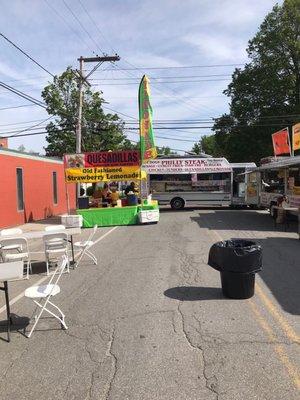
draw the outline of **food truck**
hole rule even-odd
[[[169,157],[163,156],[150,161],[142,167],[147,172],[149,189],[153,199],[157,200],[161,204],[168,204],[175,210],[183,209],[185,205],[218,206],[228,206],[231,204],[232,178],[232,167],[228,161],[224,158],[220,158],[188,156],[171,156]]]
[[[246,204],[250,204],[252,200],[254,205],[256,199],[258,207],[269,208],[271,216],[274,216],[274,206],[276,206],[278,198],[283,195],[287,196],[290,207],[296,208],[300,208],[300,156],[295,156],[293,157],[281,157],[264,159],[260,167],[255,168],[254,170],[247,174],[246,183]]]

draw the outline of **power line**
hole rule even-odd
[[[88,36],[90,39],[101,52],[104,55],[103,51],[102,51],[97,43],[94,39],[90,34],[88,31],[81,22],[80,20],[70,7],[65,0],[62,0],[65,6],[69,11],[80,26]]]
[[[1,36],[8,42],[18,50],[29,59],[43,70],[53,77],[55,76],[48,70],[39,63],[23,50],[13,42],[9,39],[2,33],[0,33]]]
[[[153,83],[153,77],[152,79],[152,83],[155,84],[166,84],[175,83],[179,84],[186,83],[194,83],[220,81],[227,81],[231,78],[223,79],[209,79],[195,80],[175,81],[160,81],[162,82],[154,81]],[[139,82],[130,82],[126,83],[106,83],[92,84],[92,86],[121,86],[134,85],[138,86]]]
[[[38,123],[22,130],[21,130],[10,136],[7,137],[10,138],[20,136],[19,133],[21,133],[32,130],[36,129],[36,127],[39,127],[40,130],[40,125],[52,118],[54,117],[52,116],[49,117]]]
[[[196,75],[176,76],[164,76],[158,77],[160,76],[153,77],[152,75],[151,79],[159,80],[160,79],[179,79],[198,78],[218,77],[231,77],[231,75],[229,74],[210,74],[208,75]],[[122,80],[120,81],[127,80],[136,80],[139,78],[122,77],[124,78],[104,78],[106,79],[97,78],[89,79],[92,81],[109,81],[114,80],[112,81],[117,81]]]
[[[19,122],[7,124],[1,124],[0,127],[12,126],[17,125],[27,124],[31,123],[36,122],[44,121],[44,119],[37,119],[39,120],[35,120],[25,121]]]
[[[44,1],[53,12],[57,15],[72,32],[78,37],[91,52],[93,52],[93,51],[89,45],[78,33],[68,22],[57,10],[48,0],[44,0]]]
[[[8,107],[0,108],[0,111],[13,109],[27,107],[35,106],[37,104],[26,104],[24,105],[12,106]]]
[[[174,69],[183,69],[202,68],[207,68],[226,67],[243,66],[246,64],[242,63],[237,63],[235,64],[221,64],[207,65],[203,65],[183,66],[175,66],[155,67],[137,67],[133,66],[133,68],[119,68],[120,71],[125,71],[144,70],[155,70]],[[109,70],[113,71],[113,68]],[[127,64],[131,65],[130,63]]]
[[[30,96],[25,93],[18,90],[9,85],[5,84],[5,83],[0,81],[0,86],[23,98],[41,107],[46,109],[47,108],[46,105],[39,100],[34,98]]]
[[[116,52],[112,47],[109,42],[100,29],[86,8],[81,1],[82,0],[78,0],[79,3],[84,11],[87,15],[90,20],[96,28],[100,36],[106,41],[113,52],[116,53]]]

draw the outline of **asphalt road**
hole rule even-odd
[[[269,217],[262,211],[246,211],[189,209],[181,212],[161,211],[161,221],[155,225],[98,229],[97,236],[98,242],[93,249],[98,258],[97,267],[86,262],[69,274],[65,274],[60,282],[62,291],[55,299],[65,313],[68,330],[62,331],[55,320],[44,318],[31,338],[27,339],[17,329],[12,335],[12,343],[0,342],[0,359],[1,399],[48,400],[52,399],[161,400],[211,400],[266,400],[299,399],[300,380],[299,376],[300,358],[299,345],[300,317],[300,243],[295,229],[285,233],[279,228],[275,229]],[[222,297],[219,273],[207,266],[208,250],[215,241],[232,237],[251,238],[260,242],[264,249],[264,269],[257,278],[256,295],[250,300],[230,300]],[[12,308],[19,329],[33,313],[32,303],[21,296]],[[38,276],[27,282],[16,283],[12,290],[12,299],[22,292],[22,287],[42,277]]]

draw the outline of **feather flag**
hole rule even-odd
[[[152,108],[150,102],[150,91],[149,80],[145,74],[140,82],[139,91],[139,124],[140,132],[141,154],[141,164],[142,164],[152,159],[157,157],[157,151],[154,138],[152,122]]]

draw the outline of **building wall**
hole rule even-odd
[[[64,168],[62,162],[21,153],[0,150],[0,227],[2,228],[42,219],[55,215],[67,213],[68,209],[67,202],[66,187],[64,179]],[[22,167],[23,173],[24,211],[18,211],[17,190],[17,180],[16,169]],[[68,193],[70,209],[75,209],[75,185],[69,183],[68,188]],[[57,172],[57,204],[54,204],[53,191],[53,172]]]

